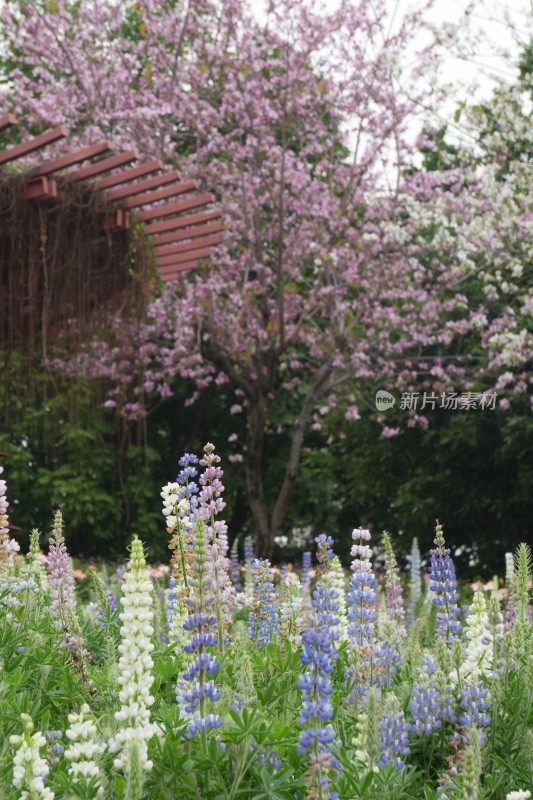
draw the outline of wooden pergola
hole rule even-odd
[[[182,273],[201,264],[221,240],[221,211],[213,206],[213,194],[200,191],[196,181],[183,178],[176,169],[165,168],[159,159],[142,160],[137,150],[116,150],[108,139],[46,159],[46,148],[68,137],[68,130],[61,125],[0,150],[0,349],[9,352],[41,341],[45,352],[48,338],[62,331],[94,325],[99,312],[115,307],[126,315],[139,314],[157,273],[164,282],[179,279]],[[18,124],[14,115],[0,115],[0,134]],[[36,156],[36,161],[28,165],[28,156]]]

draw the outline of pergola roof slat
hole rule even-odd
[[[173,254],[173,262],[168,262],[163,266],[167,266],[170,264],[180,264],[199,259],[208,257],[211,252],[211,248],[201,248],[188,252],[180,254]]]
[[[198,225],[193,228],[180,231],[173,232],[173,237],[168,244],[155,246],[155,251],[157,255],[163,255],[174,251],[173,247],[176,247],[178,242],[189,239],[193,240],[211,234],[222,232],[224,228],[223,224],[219,222],[207,223],[209,224]],[[153,241],[159,237],[154,237]]]
[[[165,282],[176,279],[180,274],[186,271],[194,269],[198,263],[197,260],[182,264],[170,265],[170,266],[161,268],[159,272],[161,279]]]
[[[160,222],[150,224],[145,227],[144,231],[147,235],[151,235],[165,232],[194,225],[214,219],[218,219],[223,215],[220,210],[216,209],[212,211],[174,218]],[[166,238],[163,242],[163,237],[154,237],[152,241],[155,245],[157,239],[157,244],[169,243],[176,237]]]
[[[169,281],[173,281],[180,276],[182,272],[186,272],[189,270],[194,269],[197,265],[197,261],[192,261],[188,264],[177,264],[173,266],[169,267],[165,267],[159,271],[159,275],[162,281],[166,283]]]
[[[109,141],[105,140],[96,144],[85,147],[44,163],[35,170],[34,176],[44,176],[52,174],[52,173],[77,164],[91,158],[113,150],[113,144]]]
[[[94,177],[116,168],[132,162],[139,159],[139,154],[137,150],[129,150],[99,161],[93,163],[73,171],[63,177],[69,183],[77,182]]]
[[[95,182],[94,189],[99,191],[113,187],[136,179],[144,175],[159,171],[163,168],[163,162],[158,159],[154,159],[137,166],[119,172]]]
[[[182,181],[171,185],[153,192],[147,192],[124,201],[124,205],[130,209],[139,207],[163,200],[171,197],[175,197],[197,189],[198,185],[194,179],[187,181]]]
[[[17,123],[17,119],[14,115],[10,113],[5,113],[7,114],[0,115],[0,131],[2,131],[13,125]]]
[[[107,193],[107,199],[114,201],[120,200],[134,196],[166,184],[179,180],[181,174],[176,170],[170,170],[159,175],[140,181],[128,186],[124,186]]]
[[[60,125],[38,136],[2,151],[0,151],[0,165],[16,160],[21,157],[41,149],[55,142],[68,136],[68,130],[65,126]]]
[[[69,186],[86,181],[87,201],[92,193],[95,217],[103,232],[97,242],[107,242],[114,231],[127,231],[130,226],[130,218],[145,223],[142,233],[150,237],[148,243],[156,257],[159,274],[164,281],[173,280],[183,272],[194,268],[211,255],[213,247],[221,243],[224,227],[220,221],[222,211],[216,208],[198,213],[187,213],[210,205],[216,198],[209,192],[199,193],[197,181],[181,179],[179,171],[165,168],[162,161],[156,158],[125,169],[121,167],[139,160],[140,156],[136,149],[113,153],[113,142],[107,140],[95,143],[47,160],[42,155],[37,167],[26,167],[25,180],[22,184],[12,175],[13,186],[20,198],[33,204],[54,200],[54,204],[47,207],[51,214],[60,213],[60,204],[69,198]],[[67,127],[60,125],[42,134],[0,151],[0,166],[41,150],[51,144],[68,136]],[[0,115],[0,131],[17,123],[16,117],[12,114]],[[176,198],[189,192],[197,192],[192,197],[175,202],[166,202],[170,198]],[[102,192],[103,207],[94,196],[94,192]],[[128,243],[122,233],[114,242]],[[35,208],[28,204],[28,213],[35,213]],[[92,255],[88,252],[88,269]]]
[[[170,245],[157,251],[158,264],[162,266],[164,258],[172,257],[173,254],[185,252],[201,248],[211,247],[221,243],[222,237],[218,234],[207,236],[191,241]]]
[[[158,207],[141,212],[138,216],[139,221],[145,221],[165,217],[191,209],[204,206],[214,201],[214,196],[210,193],[204,193],[188,200],[180,202],[166,204]]]

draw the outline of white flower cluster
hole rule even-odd
[[[506,587],[509,588],[512,586],[514,575],[514,558],[513,553],[507,552],[505,555],[506,577],[505,580]]]
[[[155,726],[150,723],[150,707],[154,701],[150,691],[154,678],[151,673],[153,662],[151,655],[154,646],[151,641],[154,631],[152,624],[153,616],[153,592],[141,542],[136,536],[132,542],[131,559],[125,577],[121,601],[124,611],[119,615],[122,622],[118,682],[122,688],[119,694],[121,708],[115,714],[115,718],[122,726],[108,744],[110,752],[119,754],[114,763],[116,768],[130,770],[130,751],[138,749],[138,755],[142,769],[150,770],[153,766],[147,755],[147,744],[155,732]]]
[[[178,496],[183,493],[184,487],[178,483],[169,483],[163,487],[160,494],[163,499],[163,514],[166,518],[167,530],[170,532],[175,529],[179,516],[181,530],[192,530],[193,524],[190,518],[191,510],[190,500],[186,497],[182,497],[178,501]]]
[[[337,615],[339,622],[336,630],[339,634],[339,638],[335,643],[338,648],[343,641],[348,640],[348,626],[346,596],[346,580],[343,568],[339,558],[336,555],[332,560],[330,570],[328,574],[331,588],[337,592],[336,604],[338,605],[338,610]]]
[[[461,678],[467,677],[471,679],[479,678],[483,675],[487,674],[491,671],[493,654],[492,647],[492,636],[489,630],[489,621],[483,592],[476,592],[470,609],[470,613],[466,621],[465,635],[468,640],[465,659],[458,672]],[[453,670],[449,677],[453,682],[457,682],[457,673]]]
[[[47,761],[40,756],[40,749],[47,744],[45,737],[40,731],[32,734],[33,722],[30,716],[22,713],[21,717],[25,731],[22,736],[14,735],[10,736],[10,743],[18,747],[17,751],[14,757],[13,782],[14,787],[21,790],[20,800],[53,800],[55,794],[44,785],[44,779],[48,776],[49,768]]]
[[[281,582],[281,601],[279,610],[281,639],[289,641],[292,649],[298,648],[301,644],[301,631],[303,626],[302,611],[303,597],[301,584],[298,576],[293,573],[291,573]]]
[[[64,751],[65,758],[72,762],[69,768],[69,774],[77,780],[81,778],[88,780],[94,779],[95,787],[98,786],[96,797],[103,797],[103,789],[101,785],[101,774],[97,760],[106,746],[97,742],[97,729],[94,721],[90,716],[90,709],[87,704],[83,704],[79,714],[69,714],[68,719],[70,726],[65,735],[72,743],[69,748]]]
[[[530,800],[531,796],[531,792],[528,790],[517,790],[509,792],[506,796],[506,800]]]

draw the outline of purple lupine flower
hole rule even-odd
[[[188,607],[188,616],[183,628],[190,633],[190,642],[183,648],[186,653],[195,656],[179,680],[176,690],[176,697],[181,710],[189,722],[186,737],[190,738],[210,727],[219,727],[223,724],[218,716],[208,711],[208,706],[221,698],[218,688],[211,678],[221,666],[209,649],[218,646],[218,639],[216,633],[216,617],[212,611],[215,600],[212,583],[207,568],[206,540],[203,521],[199,516],[196,522],[196,531],[191,569],[190,592],[185,601]]]
[[[424,656],[422,660],[422,667],[414,684],[410,704],[412,723],[409,729],[415,733],[430,735],[435,730],[442,726],[440,696],[435,679],[436,665],[434,659],[430,656]]]
[[[440,608],[437,614],[437,626],[436,637],[445,639],[447,644],[452,643],[457,637],[461,630],[461,624],[459,620],[459,609],[456,602],[459,597],[454,565],[450,555],[450,550],[444,547],[445,541],[442,532],[442,526],[437,522],[435,542],[436,548],[430,551],[431,557],[429,572],[430,580],[430,590],[436,594],[431,601]]]
[[[382,755],[378,763],[382,767],[391,762],[399,769],[405,768],[405,763],[402,757],[410,753],[408,734],[409,727],[403,711],[400,707],[398,699],[395,695],[389,694],[386,699],[384,712],[380,721],[380,740],[379,747]]]
[[[348,633],[351,641],[362,647],[371,649],[374,643],[375,637],[376,603],[376,581],[371,565],[372,549],[362,541],[370,541],[371,536],[369,531],[361,529],[355,529],[352,533],[352,537],[357,543],[352,546],[351,554],[354,558],[351,567],[354,573],[350,583],[350,588],[348,594],[348,618],[349,622]]]
[[[6,483],[5,479],[0,479],[0,542],[9,540],[9,522],[8,513],[9,503],[6,494]],[[0,474],[1,476],[4,467],[0,466]]]
[[[421,676],[418,682],[414,684],[410,705],[412,720],[410,728],[412,732],[429,735],[435,730],[441,727],[439,698],[439,694],[433,681],[427,676]]]
[[[51,602],[50,606],[57,630],[62,634],[64,645],[70,650],[76,665],[83,672],[83,664],[90,657],[85,644],[75,612],[76,602],[73,571],[63,535],[63,521],[61,511],[56,511],[52,532],[49,541],[49,551],[47,559],[47,568]]]
[[[309,589],[310,583],[310,578],[311,558],[312,560],[311,552],[305,551],[302,555],[302,572],[301,576],[302,590],[304,594]]]
[[[375,681],[378,687],[389,687],[392,685],[394,676],[396,675],[401,666],[401,657],[399,649],[393,637],[389,639],[379,639],[375,647],[375,663],[374,667],[375,673]]]
[[[254,583],[253,607],[248,620],[249,635],[252,641],[259,646],[267,644],[280,631],[279,617],[276,605],[276,596],[269,561],[256,559],[252,564],[252,569],[258,573]]]
[[[298,723],[306,728],[300,733],[299,755],[310,753],[310,778],[315,783],[320,782],[321,797],[335,798],[337,794],[329,792],[331,782],[329,772],[338,768],[338,764],[331,751],[334,740],[333,728],[329,723],[333,715],[333,708],[330,700],[333,691],[330,677],[337,654],[334,644],[336,633],[333,629],[338,623],[334,613],[339,610],[336,601],[337,592],[322,581],[313,592],[314,618],[314,627],[305,629],[302,634],[303,649],[299,657],[307,669],[300,678],[299,687],[303,694],[302,709]]]
[[[242,592],[241,573],[238,552],[238,538],[235,538],[231,550],[231,580],[236,592]]]
[[[317,560],[320,565],[327,565],[334,557],[333,547],[334,541],[332,537],[324,533],[316,536],[314,541],[317,543]]]
[[[215,520],[215,516],[223,511],[226,505],[221,496],[225,488],[221,480],[224,473],[219,465],[220,457],[214,453],[214,445],[207,443],[204,448],[204,454],[199,463],[205,468],[199,479],[200,486],[198,514],[205,521],[205,532],[207,547],[207,570],[215,592],[215,613],[217,620],[219,648],[223,650],[225,640],[224,631],[230,620],[230,611],[229,606],[234,593],[229,575],[230,561],[227,557],[228,546],[227,531],[227,524],[222,520]]]
[[[403,593],[396,558],[392,546],[392,542],[388,533],[384,532],[383,537],[385,552],[385,561],[386,567],[385,582],[386,604],[387,616],[394,624],[399,636],[406,636],[405,619],[405,613],[403,601]]]
[[[173,624],[176,611],[176,602],[175,581],[172,573],[169,578],[169,586],[167,596],[167,626],[170,630]]]
[[[468,729],[475,725],[478,729],[481,747],[486,742],[486,733],[480,729],[480,727],[489,725],[491,721],[491,717],[486,713],[490,707],[487,698],[489,691],[484,685],[482,681],[475,682],[465,680],[459,692],[460,700],[460,705],[462,712],[459,717],[459,722]]]
[[[44,730],[44,736],[49,744],[47,756],[49,763],[52,765],[59,763],[60,757],[64,751],[64,747],[59,741],[62,737],[63,734],[61,730]]]
[[[407,618],[407,624],[409,627],[414,623],[416,606],[422,592],[421,560],[421,556],[417,538],[415,537],[412,543],[410,561],[410,597],[408,605]]]

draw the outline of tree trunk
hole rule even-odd
[[[255,402],[250,404],[248,416],[248,427],[247,448],[245,465],[248,497],[255,527],[256,537],[256,549],[258,557],[271,559],[275,544],[274,540],[285,520],[298,475],[305,434],[315,405],[320,396],[327,390],[332,371],[331,364],[324,364],[317,372],[308,393],[304,399],[298,416],[293,426],[289,454],[283,479],[273,509],[269,509],[264,493],[265,479],[264,448],[267,407],[264,397],[259,396]]]

